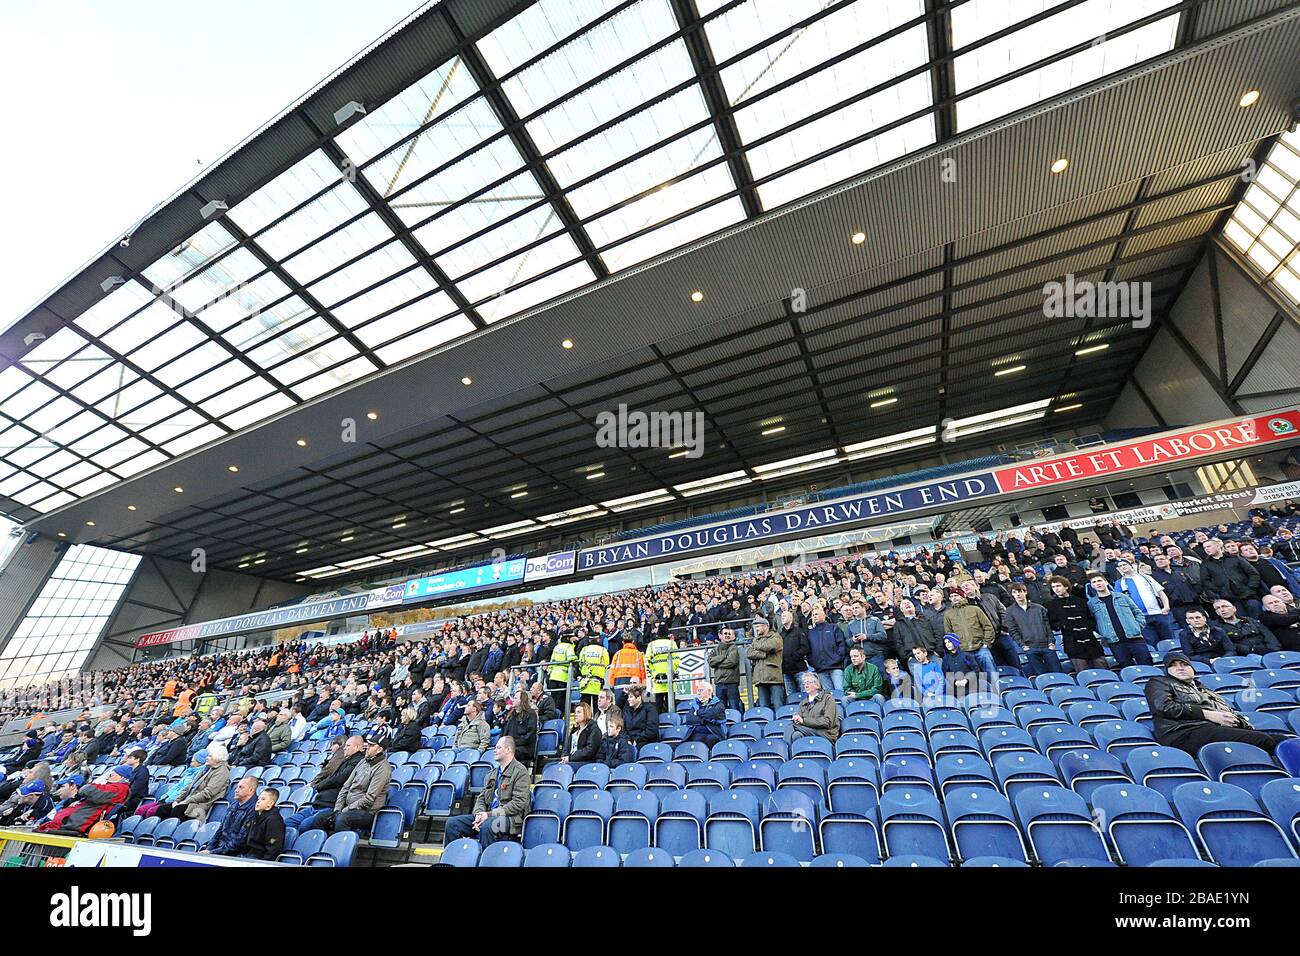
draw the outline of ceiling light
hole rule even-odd
[[[1012,366],[1014,367],[1005,368],[994,372],[995,377],[999,377],[1019,372],[1025,370],[1027,366],[1023,365]]]
[[[95,522],[92,520],[88,520],[85,522],[87,526],[91,527],[95,527]]]
[[[1069,164],[1069,159],[1062,157],[1053,162],[1050,168],[1053,174],[1059,174],[1065,171]]]
[[[227,470],[233,473],[239,473],[239,467],[235,465],[229,465]]]
[[[377,420],[379,416],[377,412],[372,411],[367,413],[367,418],[372,421]]]
[[[298,554],[306,553],[310,549],[306,546],[296,549],[295,553]]]
[[[1058,413],[1076,410],[1082,407],[1082,402],[1055,408],[1054,411]]]
[[[179,494],[184,492],[183,487],[177,486],[173,488],[174,492]]]
[[[771,436],[785,431],[786,427],[782,425],[762,430],[761,433],[762,436]]]
[[[673,459],[685,457],[689,455],[689,450],[685,451],[681,451],[670,454],[668,457],[670,460]]]
[[[133,505],[128,505],[127,508],[130,511],[135,511],[137,510],[137,506]]]
[[[857,231],[851,237],[852,244],[859,245],[865,242],[866,236],[865,232]]]
[[[1259,99],[1261,95],[1259,89],[1253,89],[1243,94],[1239,101],[1239,107],[1243,108],[1247,108],[1255,104]]]
[[[66,537],[66,532],[61,531],[57,533],[58,537],[62,538]]]
[[[466,377],[462,377],[461,382],[463,385],[468,386],[472,385],[472,379],[468,376],[464,376]]]
[[[528,496],[528,491],[524,490],[524,491],[515,492],[509,496],[513,499],[517,499]]]
[[[600,471],[586,475],[586,480],[592,480],[599,479],[605,477],[605,471]]]
[[[890,405],[895,403],[899,400],[896,396],[890,398],[884,399],[870,403],[870,408],[878,408]]]
[[[1110,347],[1108,342],[1095,345],[1076,350],[1075,356],[1082,356],[1102,351]]]
[[[692,302],[697,303],[701,302],[704,297],[703,291],[695,290],[690,293],[690,298]]]
[[[400,522],[391,526],[392,530],[398,530],[404,528],[407,524],[404,522]]]
[[[348,535],[340,539],[342,543],[350,542],[355,539],[353,535]]]
[[[574,345],[573,341],[569,339],[565,339],[562,343],[562,347],[567,350],[572,349]]]
[[[466,509],[463,507],[458,507],[451,510],[449,514],[453,515],[464,512]]]
[[[300,447],[307,447],[307,440],[301,438],[296,440],[296,444]]]
[[[262,558],[264,559],[259,559],[253,562],[254,565],[259,565],[265,563],[266,559]]]
[[[238,568],[241,569],[249,567],[249,562],[239,563]]]

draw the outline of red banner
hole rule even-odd
[[[137,639],[134,647],[139,648],[162,645],[189,640],[197,639],[200,635],[201,625],[195,624],[169,630],[147,634]]]
[[[1300,438],[1300,410],[1293,410],[1204,426],[1177,433],[1104,446],[1093,452],[1083,452],[994,470],[999,489],[1004,492],[1022,491],[1091,478],[1106,480],[1118,473],[1142,468],[1166,466],[1188,460],[1241,450],[1276,441]]]

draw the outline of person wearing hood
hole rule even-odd
[[[86,784],[79,789],[76,800],[65,807],[36,829],[41,832],[71,832],[83,836],[93,825],[126,800],[135,769],[123,763],[110,771],[106,781],[99,784]]]
[[[1208,688],[1196,677],[1191,658],[1183,651],[1171,651],[1163,661],[1165,674],[1153,677],[1145,683],[1144,692],[1153,720],[1153,731],[1158,743],[1183,750],[1195,756],[1204,745],[1215,742],[1239,742],[1255,745],[1272,755],[1279,740],[1272,735],[1252,728],[1246,715],[1236,710],[1222,697]]]
[[[997,636],[997,632],[991,620],[981,607],[968,601],[966,593],[962,587],[951,587],[949,591],[950,607],[944,615],[945,636],[954,635],[958,637],[960,649],[978,662],[980,668],[992,682],[996,680],[998,672],[991,648]]]
[[[919,644],[913,647],[912,658],[908,664],[914,687],[920,692],[923,703],[938,702],[945,696],[946,682],[941,660],[932,659],[926,646]]]
[[[978,675],[985,669],[976,655],[962,649],[962,640],[956,633],[948,633],[943,636],[944,654],[940,662],[941,667],[945,675],[945,682],[952,684],[954,696],[959,698],[967,694],[976,692],[977,688],[974,682],[978,681]]]

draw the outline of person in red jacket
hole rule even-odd
[[[128,766],[120,764],[111,771],[106,782],[99,784],[88,784],[80,788],[77,795],[79,799],[56,813],[54,817],[37,828],[41,832],[59,831],[85,834],[97,822],[116,806],[125,802],[133,769]]]

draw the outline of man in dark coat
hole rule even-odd
[[[1162,744],[1183,750],[1195,756],[1205,744],[1220,741],[1233,741],[1253,744],[1272,754],[1278,741],[1273,735],[1252,729],[1246,715],[1234,710],[1222,697],[1206,688],[1196,677],[1190,658],[1182,651],[1173,651],[1164,658],[1166,674],[1150,678],[1143,688],[1153,719],[1153,729],[1156,739]]]
[[[363,756],[364,742],[363,737],[354,735],[348,738],[330,758],[309,784],[317,793],[309,806],[301,808],[286,821],[286,825],[302,831],[305,823],[321,811],[333,808],[340,791]]]
[[[272,758],[272,747],[270,738],[266,731],[266,725],[264,721],[259,720],[254,722],[250,729],[248,738],[238,750],[231,764],[238,766],[263,766],[270,763]]]
[[[218,855],[236,856],[242,854],[247,844],[248,831],[253,821],[256,810],[255,796],[257,783],[256,777],[244,776],[237,784],[232,802],[208,848],[200,852]]]

